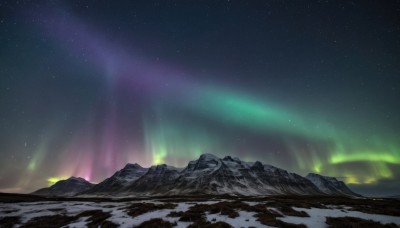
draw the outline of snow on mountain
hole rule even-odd
[[[77,194],[85,191],[93,187],[95,185],[91,183],[82,178],[78,177],[70,177],[70,178],[56,182],[55,184],[50,187],[40,189],[30,194],[36,195],[47,196],[73,196]]]
[[[310,174],[304,177],[270,165],[264,164],[258,161],[254,162],[244,162],[239,159],[228,156],[221,158],[211,154],[203,154],[196,160],[190,161],[186,167],[182,169],[176,168],[165,164],[153,166],[149,168],[144,168],[137,164],[128,164],[109,178],[98,184],[93,186],[92,184],[85,188],[76,189],[67,184],[58,183],[49,188],[38,190],[35,194],[58,195],[68,194],[73,195],[78,193],[85,196],[96,196],[100,195],[115,196],[125,196],[129,195],[138,196],[161,195],[207,194],[225,194],[251,196],[260,195],[288,194],[305,195],[316,195],[329,194],[336,195],[359,196],[353,192],[342,182],[332,177],[327,177],[316,174]]]
[[[227,156],[222,159],[212,154],[203,154],[196,160],[189,162],[186,168],[180,171],[175,168],[169,168],[165,165],[151,167],[147,173],[130,185],[119,192],[119,194],[158,195],[199,194],[224,194],[247,195],[289,194],[323,194],[309,180],[296,174],[268,165],[264,165],[260,162],[251,163],[241,161],[240,159]]]
[[[138,179],[129,185],[119,190],[123,194],[130,194],[134,193],[142,195],[149,195],[157,193],[163,193],[169,189],[169,185],[175,180],[176,180],[179,175],[180,169],[175,167],[166,165],[167,164],[161,164],[163,165],[158,165],[150,167],[146,173]]]
[[[249,195],[284,194],[317,194],[322,193],[308,180],[300,176],[272,166],[264,165],[258,161],[254,163],[244,162],[237,158],[227,156],[222,159],[212,155],[207,154],[202,156],[197,160],[190,162],[187,168],[183,170],[175,186],[171,191],[173,193],[193,193],[200,192],[208,194],[226,194]]]
[[[260,169],[253,167],[254,172],[258,177],[261,182],[270,187],[274,188],[277,193],[284,194],[322,194],[317,187],[307,179],[297,174],[288,172],[288,171],[269,165],[263,165],[263,168],[260,172]]]
[[[116,172],[115,174],[89,189],[88,191],[84,192],[84,194],[109,194],[122,188],[132,183],[136,180],[138,179],[145,174],[148,170],[147,168],[144,168],[137,164],[130,164],[128,163],[124,168]]]
[[[310,173],[305,177],[308,179],[316,186],[317,186],[319,190],[327,194],[334,195],[345,195],[356,196],[360,196],[360,195],[353,192],[346,186],[344,182],[340,181],[333,177],[329,177],[320,175],[318,174]]]

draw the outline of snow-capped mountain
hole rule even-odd
[[[149,168],[144,168],[137,164],[128,164],[109,178],[98,184],[83,191],[78,195],[87,196],[97,196],[101,195],[116,196],[153,196],[196,194],[227,194],[248,196],[265,195],[285,194],[308,195],[337,195],[360,196],[353,192],[342,182],[332,177],[327,177],[316,174],[310,174],[304,177],[270,165],[264,164],[258,161],[254,162],[244,162],[239,159],[228,156],[221,158],[211,154],[203,154],[196,160],[190,161],[186,167],[182,169],[169,166],[165,164],[153,166]],[[60,189],[58,183],[53,186],[43,190],[39,190],[35,193],[41,192],[45,195],[57,195],[58,193],[65,194],[70,187],[63,191],[47,190],[48,189]],[[71,195],[76,194],[76,191]]]
[[[82,194],[93,194],[91,193],[99,194],[103,193],[104,194],[108,194],[118,190],[132,183],[136,180],[138,179],[145,174],[148,170],[148,169],[142,167],[136,163],[134,164],[130,164],[128,163],[124,168],[118,171],[109,178],[106,179],[93,187],[87,191],[86,191]]]
[[[308,179],[316,186],[318,187],[318,189],[324,193],[331,195],[342,195],[359,196],[361,196],[353,192],[346,186],[344,182],[338,180],[334,177],[329,177],[320,175],[318,174],[310,173],[305,177]]]
[[[56,182],[55,184],[50,187],[40,189],[30,194],[36,195],[49,196],[73,196],[77,194],[85,191],[93,187],[95,185],[91,183],[82,178],[78,177],[70,177],[70,178]]]
[[[119,192],[123,192],[129,194],[134,193],[142,195],[149,195],[157,193],[164,192],[169,190],[170,186],[179,176],[180,169],[170,166],[164,165],[158,165],[150,167],[146,173],[138,179],[126,187],[122,188]]]
[[[186,168],[182,171],[177,179],[171,183],[169,191],[162,193],[171,195],[176,194],[194,194],[198,193],[209,194],[226,194],[249,195],[284,194],[288,193],[295,194],[316,194],[320,193],[316,187],[308,180],[298,175],[270,166],[264,165],[260,162],[250,163],[241,161],[240,159],[227,156],[222,159],[211,154],[202,154],[198,160],[191,161]]]

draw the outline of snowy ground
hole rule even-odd
[[[192,223],[188,222],[179,221],[179,217],[166,217],[171,211],[186,211],[195,204],[212,204],[219,201],[182,202],[176,203],[178,205],[173,209],[164,209],[145,213],[135,217],[128,216],[126,208],[133,202],[89,202],[73,201],[65,202],[46,201],[42,202],[3,203],[0,203],[0,218],[15,216],[20,217],[20,223],[13,227],[19,227],[23,224],[36,217],[56,215],[62,214],[74,216],[84,211],[95,210],[101,210],[112,215],[107,220],[122,227],[134,227],[144,222],[154,218],[161,218],[172,223],[176,222],[177,227],[186,227]],[[308,227],[327,227],[325,221],[327,216],[332,217],[344,217],[348,216],[372,220],[383,224],[392,223],[400,225],[400,217],[365,213],[356,211],[351,211],[349,207],[344,206],[340,207],[327,205],[328,209],[310,208],[311,209],[291,207],[298,211],[306,211],[311,217],[303,217],[287,216],[276,218],[282,221],[295,224],[304,224]],[[226,215],[206,213],[206,220],[212,222],[222,221],[236,227],[267,227],[259,222],[255,216],[256,212],[239,211],[239,216],[235,218],[230,218]],[[87,223],[87,217],[82,217],[65,227],[84,227]],[[143,203],[149,202],[159,204],[165,204],[165,202],[159,202],[155,200],[142,201]],[[254,206],[255,202],[244,202]]]

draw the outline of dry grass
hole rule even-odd
[[[120,226],[116,224],[106,220],[107,221],[103,221],[100,226],[102,228],[115,228]]]
[[[196,221],[192,224],[187,227],[190,228],[231,228],[232,226],[227,223],[221,221],[219,222],[212,223],[207,221],[203,219],[204,220],[198,220]]]
[[[11,228],[15,225],[19,224],[20,222],[20,217],[16,216],[7,216],[9,217],[4,217],[0,218],[0,227],[5,228]]]
[[[192,227],[211,227],[216,226],[221,227],[225,227],[230,224],[212,223],[205,221],[205,213],[226,215],[231,218],[235,218],[239,216],[238,211],[256,212],[257,221],[265,225],[276,227],[304,227],[304,225],[298,225],[286,223],[276,219],[279,217],[282,217],[282,215],[275,211],[267,209],[268,204],[259,204],[252,206],[246,203],[239,201],[225,201],[212,204],[196,204],[190,208],[185,212],[172,212],[167,216],[176,217],[180,217],[179,221],[193,222]],[[282,204],[280,208],[284,214],[303,217],[308,217],[309,215],[305,212],[293,210],[292,208],[283,205]]]
[[[279,220],[278,219],[277,225],[278,223],[278,227],[283,228],[307,228],[307,226],[303,224],[295,224],[289,223]]]
[[[138,226],[136,227],[141,228],[156,228],[154,227],[161,228],[171,228],[177,225],[175,224],[177,223],[171,223],[167,221],[165,221],[160,218],[156,218],[148,221],[146,221],[142,223]]]
[[[11,209],[13,210],[8,210],[2,211],[2,213],[6,214],[15,213],[13,212],[17,212],[20,210],[16,209]]]
[[[117,225],[109,221],[107,221],[105,220],[111,217],[111,214],[108,212],[104,212],[101,210],[91,210],[89,211],[84,211],[77,215],[77,217],[89,217],[86,221],[90,222],[88,224],[87,222],[87,227],[91,228],[102,227],[118,227]]]
[[[62,212],[66,210],[63,208],[51,208],[46,210],[49,210],[47,211],[58,212]]]
[[[257,220],[258,221],[262,224],[269,226],[276,227],[278,226],[278,222],[275,215],[266,212],[264,213],[260,213],[256,214]]]
[[[384,225],[378,222],[373,221],[371,220],[367,220],[359,218],[351,217],[327,217],[326,220],[326,224],[327,224],[332,228],[360,228],[364,227],[373,228],[397,228],[398,226],[392,223],[393,224],[386,224]]]
[[[148,212],[155,211],[163,209],[172,209],[176,208],[177,204],[167,203],[163,204],[145,203],[135,203],[126,208],[127,210],[128,215],[135,217],[139,215],[144,214]]]
[[[285,215],[289,216],[306,217],[310,217],[307,212],[303,211],[299,211],[295,210],[291,207],[285,206],[283,206],[278,208],[280,212],[281,212]]]
[[[46,216],[36,217],[31,219],[20,227],[26,228],[41,227],[46,228],[59,227],[66,226],[82,217],[90,217],[86,221],[88,222],[86,227],[93,228],[98,227],[107,228],[111,228],[118,227],[117,225],[107,220],[112,215],[108,212],[104,212],[101,210],[91,210],[82,212],[75,216],[59,215]]]
[[[395,199],[379,199],[357,198],[326,196],[284,196],[250,197],[220,196],[200,195],[197,196],[192,195],[188,196],[158,197],[150,197],[146,199],[155,199],[167,202],[187,202],[194,204],[186,211],[172,212],[167,216],[172,217],[177,217],[181,221],[193,222],[192,227],[225,227],[230,224],[206,222],[205,213],[226,215],[231,218],[237,217],[240,211],[254,212],[257,218],[262,224],[277,227],[303,227],[305,226],[286,223],[276,218],[284,216],[293,216],[308,217],[307,213],[303,211],[296,211],[292,207],[305,208],[328,208],[329,205],[339,208],[345,206],[351,208],[345,210],[351,210],[374,214],[381,214],[395,216],[400,216],[400,201]],[[143,199],[136,198],[113,199],[107,198],[51,198],[35,197],[26,195],[10,194],[0,194],[0,202],[14,203],[17,202],[29,202],[52,201],[62,202],[67,201],[78,201],[75,205],[80,205],[79,201],[91,202],[114,202],[131,201],[131,205],[125,208],[126,212],[133,217],[149,212],[164,209],[174,209],[178,205],[171,203],[167,203],[157,204],[136,202]],[[49,216],[45,216],[31,219],[21,227],[58,227],[67,225],[85,215],[90,218],[88,220],[88,226],[99,227],[115,227],[116,225],[108,221],[110,214],[97,210],[84,212],[76,216],[72,216],[62,215],[66,212],[61,208],[47,209],[59,213],[59,215]],[[346,226],[351,227],[363,226],[368,227],[397,227],[393,224],[389,225],[384,225],[366,220],[360,220],[348,219],[344,223],[341,218],[331,218],[332,227],[336,224],[357,224],[354,226]],[[0,218],[0,227],[9,227],[19,222],[19,217],[10,217]],[[196,204],[195,202],[202,202],[210,200],[230,200],[211,204]],[[253,202],[258,202],[258,204],[251,206],[244,201]],[[104,208],[110,208],[115,207],[112,205],[108,205]],[[11,209],[8,213],[14,213]],[[273,210],[267,208],[277,208]],[[38,203],[38,208],[41,207]]]
[[[182,211],[177,211],[179,212],[175,211],[170,212],[167,216],[168,217],[180,217],[185,213]]]
[[[50,216],[46,216],[36,217],[31,219],[26,223],[21,226],[23,228],[35,228],[39,227],[44,228],[53,228],[65,226],[78,219],[79,218],[75,216],[59,215],[54,215]]]
[[[195,222],[200,220],[204,220],[205,219],[205,215],[203,211],[197,211],[189,210],[185,212],[183,212],[183,213],[180,217],[179,221],[191,222]]]

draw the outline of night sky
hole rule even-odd
[[[369,195],[399,195],[400,189],[400,1],[128,1],[0,1],[0,191],[27,193],[73,175],[96,183],[108,177],[127,163],[138,163],[145,167],[161,163],[182,167],[203,153],[211,153],[220,156],[235,156],[248,161],[257,160],[304,175],[310,172],[337,177],[347,183],[356,192]]]

